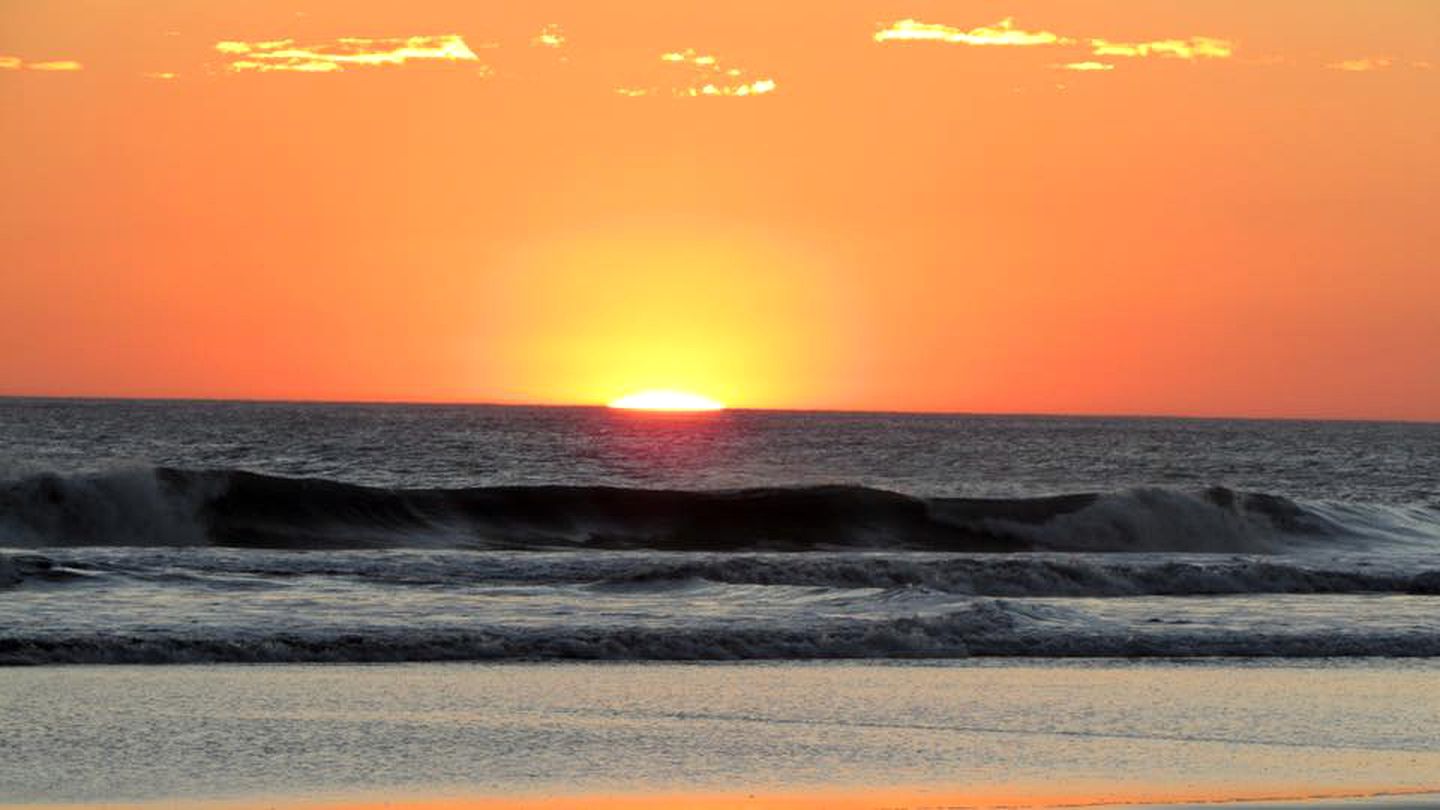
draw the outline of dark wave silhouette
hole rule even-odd
[[[86,476],[36,476],[0,485],[0,544],[27,547],[91,545],[165,546],[214,545],[234,547],[317,549],[420,547],[550,549],[569,547],[693,551],[876,549],[960,552],[1080,551],[1268,552],[1294,539],[1341,536],[1347,529],[1321,512],[1282,497],[1215,487],[1194,491],[1147,489],[1015,499],[923,498],[856,486],[774,487],[721,491],[678,491],[589,486],[518,486],[451,489],[384,489],[320,479],[292,479],[231,470],[194,471],[162,468]]]

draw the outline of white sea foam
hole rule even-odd
[[[1024,657],[1319,657],[1352,656],[1428,657],[1440,655],[1440,627],[1353,627],[1339,632],[1305,627],[1251,631],[1172,623],[1128,624],[1097,618],[1075,608],[982,599],[961,610],[935,615],[866,620],[816,620],[800,625],[697,623],[682,627],[575,625],[542,628],[495,626],[465,630],[435,628],[391,630],[373,628],[344,631],[295,630],[263,633],[254,630],[222,633],[189,631],[76,634],[41,633],[0,635],[0,664],[77,663],[351,662],[465,660],[753,660],[760,659]]]

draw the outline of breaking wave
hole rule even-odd
[[[1045,557],[909,559],[892,557],[778,559],[737,555],[729,558],[646,561],[632,570],[606,577],[601,585],[650,584],[657,586],[693,581],[741,585],[769,585],[867,589],[923,588],[940,593],[1000,597],[1091,597],[1381,593],[1440,594],[1440,570],[1382,572],[1242,558],[1217,561],[1166,561],[1137,564],[1100,561],[1093,558],[1060,559]]]
[[[1428,509],[1402,514],[1381,506],[1305,504],[1279,496],[1214,487],[1192,491],[1148,489],[1011,499],[920,498],[864,487],[834,486],[704,491],[650,490],[592,486],[543,486],[454,489],[382,489],[319,479],[291,479],[237,471],[191,471],[163,468],[84,476],[40,475],[0,484],[0,545],[27,547],[80,546],[210,546],[289,549],[403,548],[546,549],[580,548],[734,552],[869,549],[959,552],[1187,552],[1272,553],[1300,543],[1340,543],[1377,537],[1430,541],[1440,535],[1440,515]]]
[[[463,589],[488,585],[579,587],[596,592],[661,593],[704,585],[814,588],[840,591],[919,590],[948,595],[1021,598],[1034,597],[1206,596],[1260,594],[1381,594],[1440,595],[1440,569],[1430,557],[1417,564],[1378,565],[1344,557],[1316,559],[1255,555],[1175,559],[1141,556],[1024,554],[946,555],[920,553],[818,552],[803,555],[747,552],[690,554],[582,552],[567,553],[416,551],[334,551],[296,555],[281,551],[211,549],[205,555],[174,556],[174,551],[157,549],[148,554],[136,549],[118,558],[51,550],[50,555],[0,553],[0,589],[25,583],[124,584],[150,583],[225,591],[274,589],[300,577],[344,581],[382,588]]]
[[[87,578],[87,573],[56,564],[51,558],[35,554],[12,555],[0,554],[0,589],[16,586],[28,581],[55,582]]]
[[[986,600],[946,615],[822,622],[802,627],[764,626],[493,628],[460,631],[426,630],[210,635],[165,634],[15,635],[0,638],[0,665],[348,662],[535,660],[719,661],[795,659],[934,659],[979,657],[1321,657],[1364,656],[1429,657],[1440,655],[1440,633],[1430,630],[1375,632],[1234,632],[1155,626],[1143,632],[1118,632],[1102,627],[1087,629],[1083,615],[1057,606]]]

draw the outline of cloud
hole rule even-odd
[[[661,55],[661,61],[675,63],[684,63],[711,68],[717,67],[718,61],[716,57],[708,55],[702,55],[690,48],[683,52],[668,52]]]
[[[1233,41],[1209,37],[1197,36],[1186,39],[1172,39],[1141,42],[1116,42],[1099,38],[1089,40],[1093,55],[1100,56],[1135,58],[1154,56],[1187,60],[1230,58],[1237,47]]]
[[[73,60],[53,60],[34,62],[28,62],[19,57],[7,55],[0,55],[0,70],[26,70],[46,72],[73,72],[82,70],[84,66],[81,62]]]
[[[71,72],[83,70],[83,64],[77,61],[71,60],[53,60],[55,61],[31,62],[25,64],[25,68],[29,70],[53,72]]]
[[[1392,57],[1362,57],[1364,58],[1350,59],[1328,64],[1325,66],[1330,69],[1348,72],[1369,72],[1388,69],[1394,66],[1395,62]]]
[[[531,45],[536,47],[557,48],[563,47],[567,41],[561,28],[555,24],[547,24],[536,36],[531,39]]]
[[[327,73],[340,72],[353,67],[398,66],[413,61],[477,64],[480,60],[459,34],[381,38],[344,37],[313,44],[300,44],[292,39],[247,42],[243,41],[222,41],[215,44],[215,51],[230,57],[225,67],[235,72],[282,72]]]
[[[1135,42],[1114,41],[1102,38],[1081,39],[1045,30],[1030,31],[1016,27],[1014,18],[1008,17],[999,22],[966,30],[958,27],[909,19],[899,20],[876,32],[872,38],[877,42],[934,42],[980,46],[1046,46],[1067,47],[1081,45],[1089,49],[1093,56],[1133,58],[1154,57],[1189,60],[1230,58],[1237,46],[1230,40],[1202,36]],[[1054,67],[1075,70],[1106,70],[1110,67],[1071,67],[1071,65],[1106,65],[1096,59],[1066,63]]]
[[[1103,72],[1115,70],[1115,65],[1096,61],[1081,61],[1075,62],[1052,65],[1052,68],[1056,69],[1081,72]]]
[[[659,58],[669,69],[683,73],[680,78],[670,83],[668,89],[658,90],[651,88],[627,87],[617,88],[617,93],[630,97],[657,95],[668,95],[676,97],[744,97],[764,95],[774,92],[779,84],[769,76],[751,78],[743,70],[722,64],[718,57],[687,49],[663,53]]]
[[[777,83],[771,79],[761,79],[737,84],[723,84],[707,83],[703,85],[686,88],[681,93],[690,97],[707,96],[735,96],[740,97],[766,94],[774,91],[777,87]]]
[[[1347,72],[1372,72],[1393,69],[1402,69],[1407,67],[1416,70],[1430,70],[1434,68],[1434,64],[1428,61],[1420,60],[1405,60],[1390,56],[1371,56],[1359,58],[1349,59],[1331,63],[1324,65],[1329,69]]]
[[[1031,32],[1015,28],[1013,19],[1008,17],[994,24],[966,30],[942,24],[925,23],[912,19],[905,19],[895,22],[874,34],[874,41],[881,42],[927,41],[978,46],[1036,46],[1073,44],[1074,40],[1046,31]]]
[[[177,73],[165,71],[153,71],[141,73],[141,76],[145,78],[160,80],[172,80],[178,77]]]

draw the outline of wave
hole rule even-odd
[[[627,571],[610,574],[596,584],[600,587],[651,586],[659,590],[697,581],[736,585],[767,585],[865,589],[921,588],[939,593],[991,597],[1092,597],[1392,593],[1440,596],[1440,570],[1398,571],[1387,572],[1313,567],[1290,562],[1271,562],[1261,559],[1229,559],[1219,562],[1108,563],[1090,559],[1018,558],[1006,559],[969,557],[921,560],[890,557],[864,557],[787,560],[742,555],[723,559],[687,559],[648,561]]]
[[[29,581],[61,581],[85,578],[85,574],[70,568],[58,565],[50,558],[39,555],[0,555],[0,589],[14,587]]]
[[[1055,606],[988,600],[945,615],[821,622],[807,626],[583,627],[540,628],[504,627],[454,631],[413,628],[389,631],[202,634],[128,633],[77,635],[8,635],[0,638],[0,665],[227,663],[585,660],[716,660],[958,658],[975,657],[1357,657],[1440,657],[1440,634],[1433,630],[1259,632],[1195,629],[1158,624],[1144,628],[1095,626],[1079,613]]]
[[[395,547],[530,549],[594,548],[687,551],[806,551],[832,549],[878,549],[959,552],[1075,551],[1270,553],[1300,542],[1393,533],[1377,513],[1354,506],[1332,511],[1277,496],[1215,487],[1193,491],[1146,489],[1014,499],[922,498],[855,486],[781,487],[718,491],[647,490],[597,486],[519,486],[458,489],[383,489],[320,479],[291,479],[232,470],[195,471],[160,468],[87,476],[34,476],[0,485],[0,546],[215,546],[288,549],[390,548]],[[1419,535],[1440,536],[1440,516],[1430,515]]]
[[[377,588],[449,589],[461,594],[472,588],[519,586],[582,588],[597,592],[642,594],[682,591],[704,586],[770,586],[864,592],[920,590],[947,595],[1020,598],[1041,597],[1210,596],[1260,594],[1379,594],[1440,595],[1440,568],[1433,557],[1399,557],[1377,566],[1371,557],[1327,556],[1320,558],[1245,555],[1183,559],[1085,554],[1041,554],[951,555],[902,552],[726,553],[493,552],[481,554],[440,550],[332,551],[296,555],[283,551],[205,549],[179,556],[169,549],[115,551],[0,555],[0,589],[26,582],[171,586],[220,592],[287,588],[298,579],[344,581]]]

